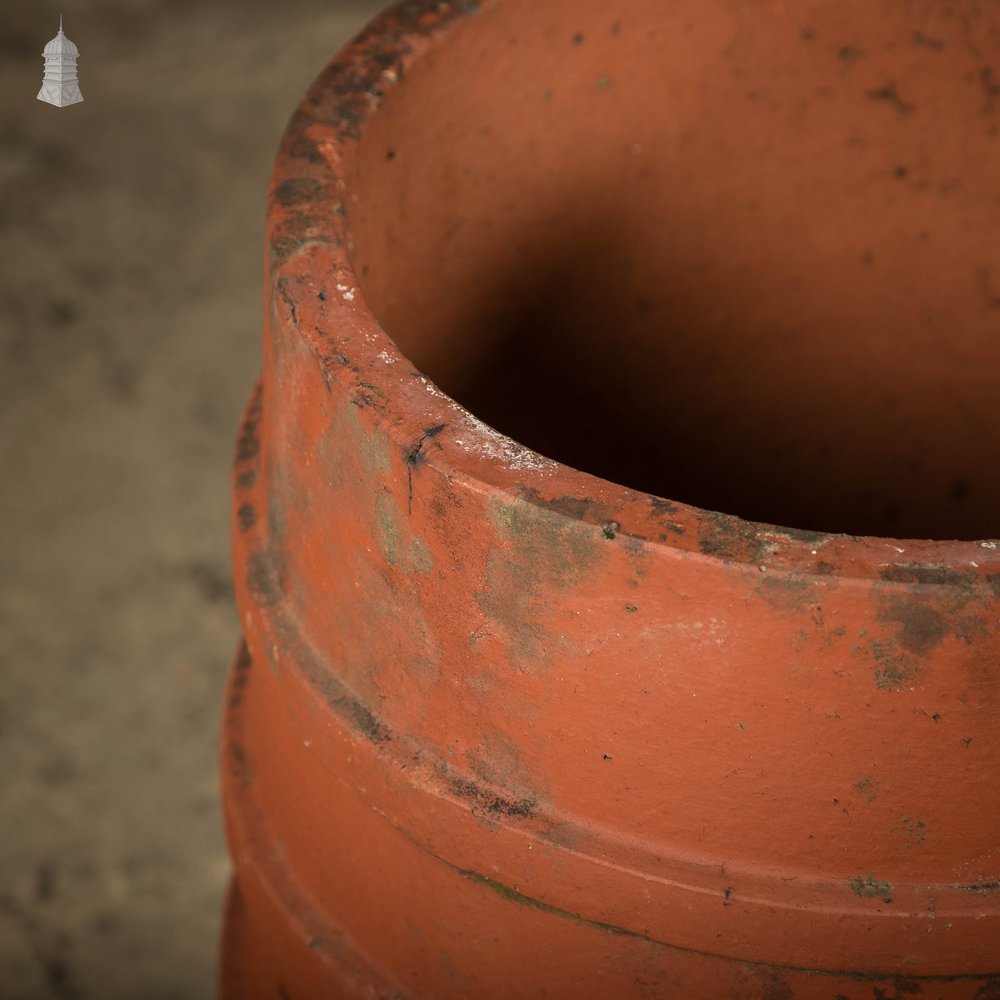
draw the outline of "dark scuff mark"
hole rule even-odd
[[[443,423],[429,428],[423,432],[421,436],[415,444],[405,450],[404,458],[408,465],[415,467],[422,463],[426,459],[423,450],[423,446],[426,440],[434,438],[438,435],[446,428],[447,424]]]
[[[279,550],[284,540],[286,532],[286,523],[283,506],[273,494],[267,506],[267,518],[269,542],[272,548],[272,556]],[[272,482],[272,494],[277,493]]]
[[[229,695],[228,706],[229,710],[235,710],[241,705],[249,678],[252,665],[252,660],[246,643],[241,643],[232,671],[229,682]]]
[[[959,571],[940,566],[925,564],[896,564],[883,568],[880,572],[881,579],[888,582],[941,586],[967,587],[975,583],[976,573]]]
[[[923,843],[926,839],[926,824],[920,820],[904,816],[900,820],[906,839],[904,843],[904,848],[909,849],[915,844]]]
[[[258,385],[255,390],[238,435],[236,451],[236,463],[242,463],[247,462],[256,457],[260,450],[259,425],[263,410],[262,401],[262,388]]]
[[[678,510],[677,505],[672,501],[651,496],[650,502],[654,515],[664,518],[664,527],[669,531],[678,535],[684,535],[686,530],[684,525],[672,519],[677,516]],[[667,537],[663,536],[660,541],[665,541]]]
[[[236,458],[237,462],[246,462],[258,455],[260,443],[257,434],[257,426],[255,422],[247,421],[243,426],[237,442],[237,451]]]
[[[363,380],[358,380],[356,392],[351,399],[352,404],[361,409],[371,406],[378,408],[382,407],[388,401],[385,395],[378,387],[371,383]]]
[[[854,45],[845,45],[839,49],[837,55],[840,60],[847,63],[853,63],[863,55],[863,51],[858,47]]]
[[[855,783],[852,787],[855,792],[865,797],[866,801],[870,803],[875,801],[877,797],[877,791],[875,783],[872,777],[866,776]]]
[[[877,614],[879,621],[897,624],[899,628],[895,639],[901,647],[908,652],[920,656],[925,655],[937,647],[950,631],[950,622],[946,616],[926,602],[903,595],[886,597],[880,604]]]
[[[350,360],[343,354],[336,352],[331,352],[323,354],[320,358],[320,361],[325,370],[334,364],[344,367],[350,366]]]
[[[227,746],[229,775],[240,787],[247,787],[253,780],[253,769],[242,743],[232,739]]]
[[[768,543],[760,535],[755,524],[727,514],[700,509],[697,513],[698,521],[698,546],[702,554],[733,561],[746,560],[752,562],[760,562],[768,552]]]
[[[254,527],[256,520],[256,510],[252,503],[242,503],[237,510],[237,519],[238,527],[241,533],[245,533]]]
[[[889,82],[881,87],[868,90],[865,95],[869,100],[886,102],[902,115],[910,114],[916,110],[914,105],[903,100],[898,93],[895,82]]]
[[[276,202],[284,207],[312,203],[330,199],[331,195],[327,187],[315,178],[305,177],[283,180],[274,188],[274,198]]]
[[[337,248],[341,245],[340,240],[323,232],[324,227],[329,224],[329,220],[319,216],[294,216],[273,230],[270,240],[270,264],[274,267],[290,259],[311,246],[318,245]]]
[[[590,498],[565,495],[554,498],[545,498],[535,487],[522,487],[519,491],[520,495],[529,500],[535,505],[575,520],[586,521],[595,516],[600,517],[600,505]]]
[[[608,540],[614,540],[617,536],[620,529],[620,524],[615,521],[610,521],[605,523],[601,527],[603,537]]]
[[[297,307],[294,297],[288,288],[288,282],[283,278],[277,282],[275,291],[288,308],[292,327],[298,331],[298,324]]]
[[[250,554],[247,560],[246,571],[246,585],[255,602],[262,607],[271,607],[279,603],[282,598],[282,587],[272,560],[268,552],[264,551],[257,551]]]
[[[815,586],[807,579],[791,573],[778,572],[778,573],[763,575],[753,592],[767,602],[769,606],[777,610],[792,612],[797,612],[814,604],[816,595]]]
[[[391,733],[388,727],[365,705],[355,696],[345,693],[330,699],[330,704],[342,715],[368,740],[377,746],[383,746],[391,740]]]
[[[425,442],[436,437],[448,426],[444,422],[426,429],[416,443],[404,451],[404,459],[407,467],[408,489],[408,514],[412,514],[412,499],[413,495],[412,476],[412,470],[420,465],[426,458],[423,448]]]
[[[492,817],[529,818],[534,814],[537,808],[537,800],[533,797],[511,799],[492,792],[472,779],[461,777],[455,777],[450,782],[451,791],[458,797],[471,802]]]

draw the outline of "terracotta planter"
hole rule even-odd
[[[224,740],[225,801],[236,874],[224,939],[225,997],[780,998],[1000,997],[999,562],[998,535],[1000,323],[1000,13],[989,4],[782,3],[496,0],[481,3],[405,3],[386,14],[325,70],[291,121],[276,166],[269,207],[265,368],[241,432],[235,482],[235,575],[247,646],[233,673]]]

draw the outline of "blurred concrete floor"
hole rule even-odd
[[[174,0],[11,1],[0,6],[0,757],[0,997],[193,998],[213,996],[219,916],[228,870],[218,802],[216,747],[224,678],[239,634],[229,583],[228,473],[237,421],[259,363],[264,201],[269,170],[284,123],[313,77],[341,44],[382,6],[381,0],[292,0],[282,3]],[[61,10],[68,36],[79,46],[83,104],[57,110],[35,99],[42,75],[41,47],[54,35]]]

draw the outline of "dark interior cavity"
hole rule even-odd
[[[366,128],[349,179],[348,218],[357,270],[367,304],[415,365],[482,420],[548,456],[607,479],[671,499],[791,527],[899,537],[968,538],[1000,535],[1000,61],[995,78],[982,61],[1000,27],[1000,13],[971,4],[921,6],[918,31],[911,6],[851,2],[774,5],[581,1],[565,11],[544,0],[507,0],[467,16],[389,92]]]

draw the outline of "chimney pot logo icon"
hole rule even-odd
[[[44,74],[42,86],[37,96],[38,100],[60,107],[82,102],[83,98],[78,84],[76,64],[79,52],[77,47],[63,32],[61,15],[58,34],[46,44],[43,51],[44,65]]]

